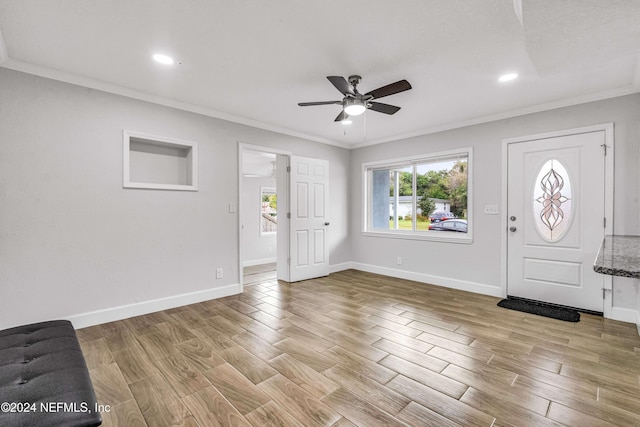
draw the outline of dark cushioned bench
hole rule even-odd
[[[97,426],[101,424],[101,413],[95,410],[97,402],[86,364],[74,328],[69,321],[58,320],[26,325],[0,331],[0,411],[0,426]]]

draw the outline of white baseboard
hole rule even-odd
[[[330,273],[334,273],[354,268],[352,262],[348,262],[344,263],[331,265],[329,266],[330,272]]]
[[[244,261],[242,262],[243,267],[247,267],[252,266],[265,264],[277,262],[277,258],[275,257],[271,257],[273,258],[267,258],[254,260]]]
[[[449,288],[472,292],[487,295],[499,297],[505,297],[505,291],[500,287],[492,286],[480,283],[448,278],[421,273],[376,266],[362,263],[352,262],[349,268],[398,278],[436,285]]]
[[[619,321],[636,324],[640,324],[640,313],[636,310],[624,308],[616,307],[612,307],[610,315],[608,318]]]
[[[635,324],[637,328],[638,335],[640,336],[640,311],[626,308],[612,307],[610,315],[606,317],[613,320],[615,320]]]
[[[238,283],[226,286],[183,294],[132,304],[100,310],[65,317],[65,319],[71,321],[76,329],[128,318],[186,305],[237,294],[241,292],[241,287]]]

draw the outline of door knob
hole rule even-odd
[[[514,232],[518,229],[514,226],[513,226],[508,229],[512,232]]]
[[[511,216],[510,219],[512,221],[516,221],[516,217],[515,216]]]
[[[325,226],[329,226],[330,224],[330,222],[325,222],[324,224]]]

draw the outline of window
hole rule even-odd
[[[277,200],[276,189],[272,187],[262,187],[260,197],[260,235],[276,233],[277,229]]]
[[[424,155],[409,158],[363,164],[365,192],[365,234],[393,237],[434,240],[447,240],[470,243],[472,239],[471,208],[471,166],[472,148],[462,150]],[[447,224],[451,219],[456,221]]]

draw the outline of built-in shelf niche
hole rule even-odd
[[[191,191],[198,191],[198,143],[149,135],[125,130],[123,141],[123,188],[130,188]]]

